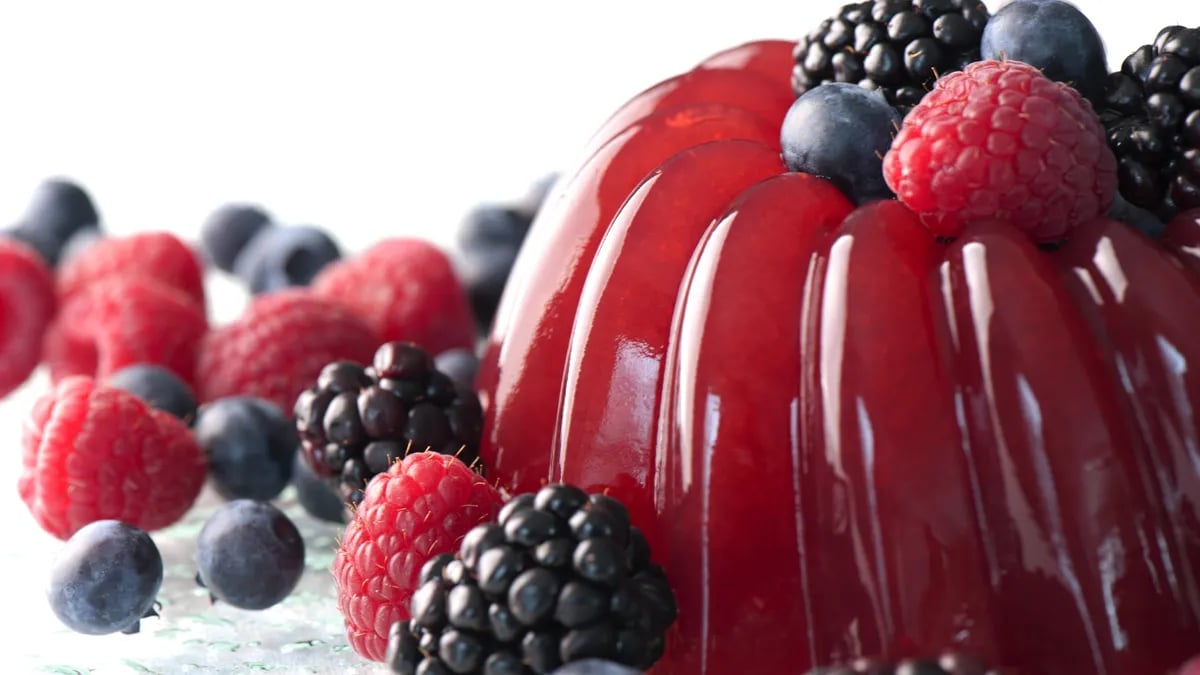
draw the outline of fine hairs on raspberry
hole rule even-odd
[[[1072,87],[1049,80],[1036,68],[1017,61],[981,61],[941,78],[934,89],[910,112],[883,163],[886,183],[936,236],[955,238],[967,224],[984,220],[1006,221],[1040,243],[1061,240],[1073,227],[1105,213],[1116,191],[1116,162],[1105,144],[1103,125],[1089,104]]]

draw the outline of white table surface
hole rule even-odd
[[[230,199],[259,201],[285,222],[309,222],[331,228],[348,251],[360,250],[382,236],[413,235],[449,246],[460,215],[477,202],[518,196],[529,182],[567,162],[608,113],[632,94],[718,50],[751,39],[797,37],[837,9],[834,2],[743,0],[737,3],[617,0],[593,4],[516,1],[499,3],[299,2],[290,1],[179,3],[115,0],[100,3],[47,0],[36,3],[0,2],[0,225],[16,220],[36,182],[51,174],[73,176],[90,188],[111,233],[164,228],[193,239],[205,214]],[[247,672],[349,673],[381,671],[356,658],[344,642],[329,570],[336,527],[313,522],[292,506],[309,546],[308,569],[297,594],[264,613],[214,606],[192,585],[194,536],[215,501],[209,494],[183,523],[155,535],[167,561],[163,618],[146,620],[141,635],[93,637],[70,634],[57,623],[42,595],[47,565],[60,544],[37,528],[16,495],[21,419],[48,383],[41,373],[0,405],[0,518],[11,529],[0,541],[0,564],[7,578],[4,672],[105,673]],[[1200,25],[1200,8],[1183,0],[1144,0],[1138,4],[1079,0],[1104,35],[1114,64],[1170,21]],[[209,287],[215,322],[235,317],[245,299],[231,281],[215,275]]]

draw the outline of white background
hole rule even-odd
[[[0,227],[18,219],[35,184],[48,176],[65,174],[89,188],[111,233],[163,228],[193,239],[207,213],[228,200],[258,201],[283,221],[328,227],[350,252],[388,235],[418,235],[448,246],[462,214],[478,201],[514,198],[545,173],[563,168],[606,116],[630,96],[726,47],[759,38],[797,38],[837,10],[838,0],[740,0],[720,4],[674,0],[582,2],[258,1],[211,0],[207,2],[0,0]],[[38,530],[15,493],[21,418],[47,385],[44,372],[0,405],[0,520],[9,524],[0,551],[10,589],[6,602],[21,609],[22,629],[10,638],[38,659],[63,652],[119,663],[126,641],[66,641],[41,595],[46,565],[60,544]],[[1192,0],[1078,0],[1105,37],[1113,65],[1172,21],[1200,25],[1200,6]],[[216,277],[212,289],[217,319],[236,314],[242,298],[230,280]]]
[[[47,175],[71,175],[91,190],[106,223],[114,233],[155,227],[193,237],[206,214],[226,200],[259,201],[282,220],[327,226],[353,251],[382,236],[415,233],[448,245],[462,213],[476,201],[516,196],[534,179],[565,164],[608,114],[636,91],[685,69],[716,50],[756,38],[798,38],[835,11],[841,0],[740,0],[721,3],[671,0],[607,0],[602,2],[246,1],[171,2],[158,0],[85,2],[0,0],[0,226],[18,218],[34,185]],[[1183,0],[1078,0],[1105,37],[1114,63],[1172,20],[1200,24],[1200,8]]]

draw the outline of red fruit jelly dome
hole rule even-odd
[[[675,589],[681,611],[658,675],[762,673],[790,673],[863,655],[904,656],[957,648],[1027,673],[1162,673],[1191,656],[1200,642],[1200,353],[1200,217],[1181,215],[1158,242],[1106,218],[1084,223],[1056,250],[1040,249],[1012,223],[971,223],[953,242],[938,241],[901,202],[876,202],[857,208],[822,178],[787,172],[780,158],[779,123],[788,108],[789,42],[745,44],[633,98],[589,145],[589,155],[561,181],[530,232],[499,310],[478,383],[487,412],[482,452],[491,476],[512,491],[530,491],[547,481],[564,481],[620,498],[649,538]]]

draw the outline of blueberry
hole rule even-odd
[[[464,251],[459,255],[457,267],[460,277],[467,292],[469,302],[479,330],[483,332],[489,330],[500,302],[505,287],[519,252],[519,246],[507,244],[484,250]]]
[[[306,512],[318,519],[335,523],[344,523],[346,514],[345,505],[337,493],[328,482],[316,476],[308,465],[301,453],[296,453],[292,473],[292,482],[296,489],[297,499]]]
[[[161,366],[150,364],[136,364],[124,368],[114,373],[107,378],[108,385],[133,394],[150,406],[166,412],[191,425],[197,413],[197,405],[193,392],[180,378],[171,371]]]
[[[208,217],[201,227],[200,240],[202,248],[207,258],[220,269],[232,273],[236,259],[252,239],[264,229],[271,225],[271,217],[259,207],[246,204],[229,204],[219,208]]]
[[[1077,7],[1061,0],[1014,0],[998,10],[984,29],[981,44],[982,58],[986,60],[1010,59],[1027,63],[1040,69],[1051,79],[1072,85],[1097,107],[1103,99],[1107,74],[1107,59],[1103,42],[1093,24]]]
[[[854,202],[859,204],[876,199],[890,198],[891,194],[885,183],[882,170],[882,158],[888,150],[901,119],[899,113],[889,105],[883,95],[849,83],[830,83],[813,88],[799,97],[788,112],[782,127],[781,137],[784,159],[789,169],[827,178]]]
[[[473,351],[465,348],[455,348],[443,352],[435,357],[435,366],[437,370],[445,374],[455,383],[472,390],[479,365],[479,360]]]
[[[288,226],[265,229],[251,239],[234,263],[234,273],[248,285],[252,293],[259,294],[299,286],[306,286],[325,266],[341,257],[340,248],[328,233],[321,229],[311,226]]]
[[[89,226],[76,231],[63,245],[59,254],[59,262],[65,262],[80,255],[93,245],[102,240],[105,236],[103,232],[99,227]]]
[[[23,226],[19,224],[0,232],[0,236],[17,241],[32,249],[50,268],[58,265],[62,258],[63,243],[57,240],[51,233]]]
[[[1114,195],[1114,200],[1106,217],[1123,222],[1134,229],[1151,238],[1159,238],[1165,230],[1166,224],[1152,213],[1129,202],[1119,192]]]
[[[135,633],[138,629],[141,618],[154,615],[153,606],[163,579],[163,561],[152,539],[140,529],[115,520],[103,520],[88,524],[71,536],[52,564],[47,594],[52,610],[67,627],[77,632],[96,635],[118,632]]]
[[[55,178],[45,181],[37,188],[25,213],[12,233],[39,251],[49,264],[54,265],[59,261],[63,246],[79,230],[90,227],[98,227],[100,219],[89,193],[77,184],[68,180]]]
[[[490,325],[511,270],[536,213],[527,206],[513,206],[486,205],[476,208],[467,215],[458,232],[458,270],[467,292],[480,329],[485,331]]]
[[[196,439],[206,454],[214,487],[225,499],[247,499],[268,500],[277,496],[290,481],[294,460],[299,443],[294,425],[285,414],[269,402],[248,395],[220,399],[208,404],[201,410],[195,426]]]
[[[225,504],[206,521],[197,540],[196,559],[198,570],[197,581],[209,591],[214,601],[219,600],[238,608],[255,610],[269,608],[286,598],[296,586],[303,571],[305,555],[304,543],[296,527],[289,518],[270,503],[240,499]]]

